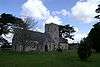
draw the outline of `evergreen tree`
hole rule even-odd
[[[4,13],[0,15],[0,39],[1,39],[3,34],[5,35],[9,33],[13,33],[15,28],[26,28],[27,26],[26,22],[25,24],[23,20],[10,14],[6,14]],[[4,42],[8,44],[8,42],[6,40],[2,39],[3,40],[7,42]],[[1,41],[1,42],[2,42],[3,41]]]
[[[88,40],[89,45],[90,44],[92,48],[96,50],[96,52],[100,52],[100,15],[99,14],[96,16],[94,17],[97,18],[99,20],[98,23],[94,24],[93,27],[89,33],[87,38]],[[96,8],[96,13],[100,13],[100,6],[99,4],[97,10]]]
[[[91,55],[91,48],[89,44],[88,45],[88,40],[85,38],[84,37],[82,41],[81,39],[78,50],[78,54],[79,58],[83,61],[86,61]]]

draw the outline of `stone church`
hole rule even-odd
[[[13,50],[18,51],[51,51],[55,50],[59,47],[62,49],[68,49],[68,44],[66,44],[64,40],[59,37],[59,26],[56,24],[51,23],[49,24],[45,24],[45,32],[44,33],[33,31],[28,30],[24,29],[18,29],[14,30],[16,31],[12,40]]]

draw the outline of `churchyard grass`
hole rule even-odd
[[[53,51],[55,52],[0,52],[0,67],[100,67],[100,54],[98,53],[92,54],[92,55],[89,59],[89,60],[85,62],[81,61],[80,60],[77,55],[77,51],[68,50],[70,51],[57,52]]]

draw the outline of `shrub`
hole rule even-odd
[[[87,41],[84,37],[83,41],[82,39],[79,45],[78,51],[78,55],[79,57],[82,61],[86,61],[91,55],[91,49],[87,42]]]
[[[62,52],[62,50],[59,46],[57,49],[58,52]]]

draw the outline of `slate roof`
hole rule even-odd
[[[45,34],[40,32],[33,31],[29,30],[19,29],[20,30],[16,30],[15,37],[14,35],[15,39],[21,40],[25,40],[38,41],[40,43],[42,43],[45,38]]]

